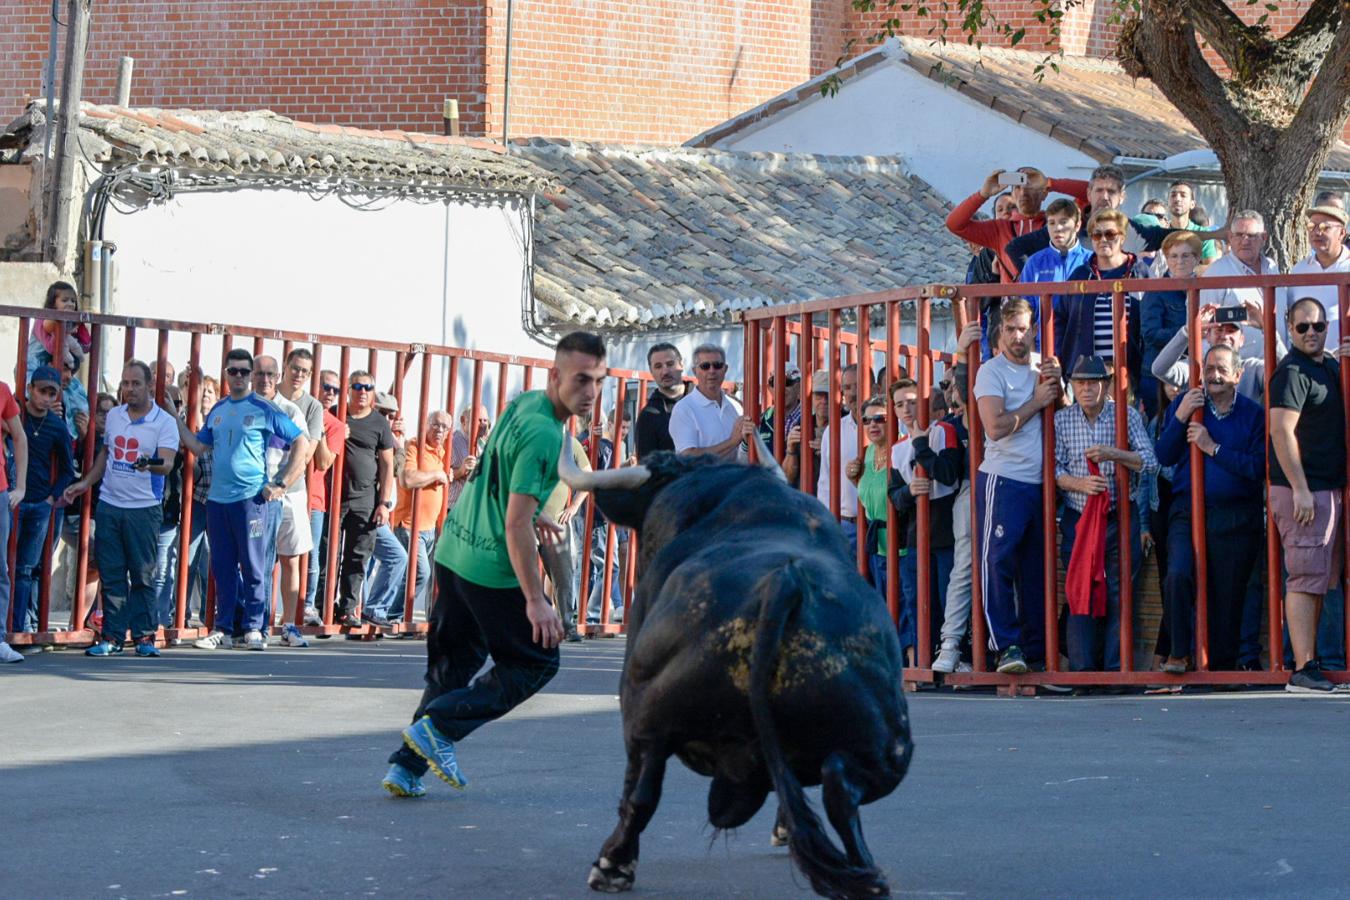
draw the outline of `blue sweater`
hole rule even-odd
[[[1247,397],[1237,394],[1230,412],[1221,419],[1216,416],[1210,403],[1206,402],[1203,412],[1203,424],[1219,447],[1218,454],[1204,461],[1204,487],[1206,502],[1262,502],[1265,470],[1265,425],[1263,407]],[[1165,413],[1165,425],[1156,443],[1156,453],[1160,466],[1176,466],[1172,482],[1173,494],[1189,496],[1191,480],[1189,445],[1186,439],[1186,425],[1177,419],[1175,413],[1184,394],[1178,394]]]
[[[60,417],[50,412],[45,417],[26,416],[24,424],[28,442],[28,470],[26,474],[25,503],[41,502],[52,496],[59,497],[74,479],[74,465],[72,445],[65,423]],[[56,471],[53,477],[53,463]]]

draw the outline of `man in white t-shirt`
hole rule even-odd
[[[1310,247],[1309,255],[1291,268],[1290,274],[1339,274],[1350,273],[1350,249],[1344,245],[1347,223],[1347,212],[1330,204],[1310,209],[1307,223]],[[1322,285],[1290,288],[1289,301],[1309,297],[1319,300],[1327,313],[1326,347],[1338,348],[1341,344],[1339,315],[1340,311],[1337,285]],[[1288,305],[1280,305],[1276,312],[1276,335],[1285,335]]]
[[[984,460],[978,472],[976,501],[979,511],[979,541],[984,610],[989,632],[989,648],[997,653],[997,671],[1016,675],[1028,671],[1028,664],[1044,660],[1044,584],[1043,577],[1044,525],[1041,515],[1043,450],[1040,412],[1060,398],[1060,368],[1054,357],[1039,364],[1031,349],[1033,323],[1030,307],[1022,297],[1005,299],[1000,310],[1000,352],[979,368],[973,388],[985,434]]]
[[[669,432],[677,453],[686,455],[711,454],[726,459],[734,459],[744,452],[743,445],[754,431],[754,422],[744,415],[740,404],[722,390],[726,369],[725,352],[715,344],[703,344],[693,351],[693,367],[697,386],[676,403],[670,415]]]
[[[857,540],[858,496],[856,486],[843,475],[850,463],[859,457],[860,412],[859,383],[859,370],[856,364],[845,367],[840,373],[841,417],[838,422],[839,440],[840,474],[838,495],[840,523],[852,547],[856,552]],[[832,445],[831,431],[835,426],[829,422],[820,432],[820,464],[817,480],[816,497],[830,509],[834,478],[831,473]],[[867,387],[869,393],[872,381],[869,367]]]
[[[102,484],[96,515],[97,540],[95,550],[103,588],[103,623],[99,640],[85,652],[87,656],[104,657],[121,653],[123,641],[130,627],[139,657],[159,657],[154,641],[157,624],[155,605],[155,579],[158,534],[162,520],[165,479],[173,467],[180,443],[175,418],[151,402],[151,367],[138,360],[130,360],[124,367],[119,391],[125,405],[115,407],[107,413],[104,441],[88,474],[65,489],[64,498],[71,502],[101,480]]]

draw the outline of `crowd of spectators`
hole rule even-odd
[[[919,386],[904,373],[890,384],[864,364],[815,371],[809,386],[795,364],[783,368],[782,404],[751,420],[729,385],[726,349],[709,343],[695,347],[688,369],[677,346],[659,342],[646,353],[653,384],[631,426],[612,408],[570,447],[579,467],[623,465],[657,451],[745,460],[752,437],[782,434],[785,477],[833,511],[882,597],[887,591],[889,547],[897,547],[899,632],[908,665],[919,663],[918,607],[926,604],[934,671],[969,670],[975,551],[993,668],[1014,674],[1045,668],[1043,476],[1052,470],[1057,494],[1056,525],[1067,600],[1056,626],[1072,672],[1120,667],[1120,554],[1129,541],[1136,584],[1150,554],[1156,558],[1164,603],[1154,666],[1178,674],[1197,666],[1196,561],[1191,542],[1192,448],[1202,457],[1207,541],[1224,552],[1208,556],[1207,666],[1214,670],[1259,669],[1263,578],[1284,578],[1286,647],[1269,648],[1291,669],[1290,690],[1328,691],[1320,666],[1344,668],[1341,509],[1346,465],[1336,288],[1283,288],[1276,292],[1276,369],[1266,397],[1262,295],[1253,289],[1202,288],[1199,320],[1189,321],[1185,290],[1126,295],[1127,341],[1116,342],[1111,281],[1154,276],[1183,279],[1271,273],[1264,222],[1256,211],[1238,210],[1219,228],[1205,229],[1192,184],[1179,181],[1133,216],[1123,211],[1125,178],[1118,168],[1103,165],[1086,181],[1050,178],[1033,168],[994,173],[948,217],[948,228],[972,246],[969,281],[1009,284],[1103,283],[1054,297],[1053,347],[1040,347],[1041,293],[983,301],[981,318],[957,335],[956,359],[977,344],[982,362],[973,380],[963,361],[947,369],[921,417]],[[427,610],[436,589],[428,575],[440,524],[476,467],[493,422],[483,406],[431,413],[422,435],[406,436],[395,395],[378,390],[371,374],[322,372],[312,396],[313,356],[297,349],[283,361],[231,350],[221,397],[215,380],[127,362],[118,397],[98,395],[92,416],[78,377],[89,333],[40,319],[34,329],[23,415],[7,388],[0,395],[12,466],[0,538],[17,531],[14,589],[0,591],[0,613],[13,631],[34,631],[40,558],[50,515],[62,516],[52,596],[73,594],[80,496],[93,497],[95,542],[85,588],[104,602],[93,656],[121,652],[128,631],[139,655],[155,655],[155,629],[174,625],[182,504],[192,507],[186,625],[201,623],[213,594],[215,629],[196,646],[265,648],[273,621],[273,568],[282,598],[282,644],[308,646],[296,622],[319,626],[325,596],[335,596],[332,622],[350,628],[399,624],[411,565],[413,609]],[[621,621],[629,535],[561,484],[544,508],[565,530],[563,541],[539,549],[568,640],[581,640],[582,626]],[[1320,195],[1308,215],[1309,254],[1293,272],[1350,272],[1344,204],[1336,195]],[[1261,546],[1268,521],[1278,526],[1286,572],[1266,574]],[[979,410],[983,463],[970,472],[970,399]],[[1202,329],[1201,387],[1190,389],[1190,329]],[[919,598],[919,530],[927,532],[929,597]],[[75,291],[59,282],[48,292],[47,307],[69,309]],[[1118,534],[1116,509],[1131,503],[1131,534]],[[1055,454],[1047,466],[1041,429],[1053,422]],[[330,507],[339,515],[337,554],[328,548]],[[159,375],[169,384],[162,409],[151,401]],[[188,496],[181,448],[195,458]],[[1112,397],[1119,380],[1128,400],[1122,418]],[[1273,486],[1270,510],[1262,502],[1267,460]],[[95,441],[94,465],[82,472],[88,440]],[[979,219],[979,208],[992,198],[993,219]],[[23,658],[0,642],[0,661]]]

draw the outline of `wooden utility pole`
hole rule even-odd
[[[50,163],[55,177],[49,182],[50,202],[48,209],[47,258],[59,267],[64,267],[69,249],[69,226],[74,194],[75,166],[79,152],[78,141],[79,110],[89,22],[90,0],[69,0],[67,15],[67,35],[59,111],[56,118],[57,138],[54,156]],[[52,111],[48,109],[48,128],[50,128]]]

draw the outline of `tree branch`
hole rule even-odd
[[[1271,43],[1264,30],[1247,25],[1224,0],[1188,0],[1183,5],[1183,12],[1212,49],[1218,54],[1232,72],[1240,77],[1247,72],[1253,57],[1267,53]]]
[[[1320,67],[1292,120],[1281,137],[1281,142],[1304,153],[1311,147],[1324,147],[1321,159],[1308,161],[1320,169],[1350,115],[1350,20],[1350,15],[1344,15],[1326,54],[1320,58]],[[1338,0],[1341,5],[1350,6],[1345,0]]]
[[[1337,23],[1344,17],[1340,10],[1342,0],[1314,0],[1299,22],[1284,37],[1279,40],[1279,44],[1299,45],[1325,31],[1335,31]]]

